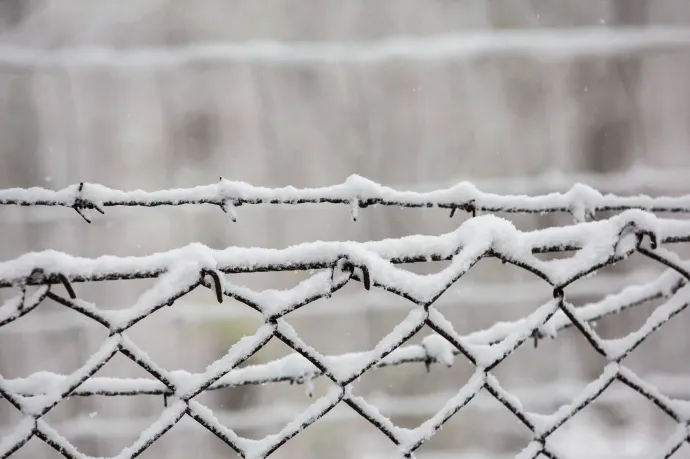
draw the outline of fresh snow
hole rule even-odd
[[[683,281],[675,271],[669,269],[656,280],[645,284],[629,286],[617,294],[608,296],[600,301],[577,309],[575,315],[584,322],[602,317],[651,299],[670,296],[674,287]],[[294,354],[265,364],[247,366],[230,371],[210,387],[219,387],[264,381],[274,379],[300,381],[318,376],[322,373],[300,354]],[[429,358],[448,364],[450,360],[449,353],[457,355],[459,351],[442,338],[431,335],[421,345],[409,345],[398,348],[382,359],[381,364],[390,365],[412,360],[422,362]],[[514,332],[522,336],[537,323],[527,318],[510,323],[499,322],[488,328],[456,339],[472,350],[472,346],[487,349],[485,356],[500,352],[492,350],[497,348],[488,344],[503,341]],[[129,379],[93,377],[83,383],[77,390],[87,392],[124,392],[139,390],[148,393],[156,393],[166,389],[159,381],[142,378]],[[39,372],[26,377],[6,381],[13,392],[25,395],[45,393],[48,389],[63,380],[65,376],[43,372]],[[226,282],[226,291],[266,305],[277,305],[277,307],[266,307],[264,312],[270,314],[288,306],[289,302],[275,301],[281,297],[280,291],[273,290],[256,293],[244,287],[239,287]],[[328,273],[318,273],[291,290],[285,291],[284,295],[294,301],[301,301],[309,296],[310,285],[319,293],[325,293],[323,285],[328,277]],[[365,353],[352,353],[339,356],[328,356],[323,358],[330,368],[353,368],[355,364],[346,362],[366,362],[370,356]],[[556,332],[571,324],[569,320],[560,309],[540,330],[554,337]],[[683,289],[673,301],[661,307],[676,310],[687,301],[688,289]],[[441,328],[453,330],[444,321],[436,309],[430,309],[431,317]],[[10,307],[17,305],[16,299],[11,299],[0,310],[12,314]],[[173,372],[179,378],[199,378],[181,370]],[[669,317],[666,312],[661,316],[653,316],[648,319],[658,323],[658,317]],[[551,302],[544,306],[546,312],[555,303]],[[616,346],[617,340],[608,340],[612,345]],[[687,269],[690,265],[681,264]],[[101,315],[108,316],[102,310]],[[488,361],[494,360],[487,356]]]
[[[488,308],[505,307],[520,304],[540,304],[551,293],[544,290],[544,281],[537,279],[518,283],[510,282],[473,282],[469,280],[455,284],[433,303],[437,309],[455,308]],[[291,313],[291,317],[315,317],[348,315],[372,312],[400,311],[413,306],[409,301],[379,289],[368,291],[359,289],[351,293],[334,295],[326,304],[311,308],[298,308]],[[17,323],[16,302],[9,308],[9,302],[5,312],[13,316],[3,320],[3,306],[0,306],[0,324],[15,322],[13,326],[2,330],[2,334],[41,333],[84,329],[92,326],[91,319],[68,310],[44,311],[39,318],[29,314]],[[257,318],[257,310],[250,308],[230,308],[226,305],[188,300],[183,297],[175,302],[175,307],[161,311],[159,319],[188,323],[195,322],[213,322],[217,320],[231,320],[239,318]],[[568,287],[569,296],[606,296],[631,284],[644,285],[659,274],[658,269],[645,268],[623,274],[602,272],[582,283],[576,282]],[[225,285],[225,294],[233,298],[231,291],[240,291],[245,300],[255,295],[271,296],[273,300],[265,299],[268,315],[277,311],[290,312],[290,308],[283,309],[288,292],[294,290],[264,290],[259,293],[238,285]],[[312,275],[309,281],[321,285],[323,280]],[[93,304],[77,300],[72,300],[83,308]],[[678,274],[669,270],[674,282],[679,282]],[[509,297],[503,293],[510,288]],[[312,287],[307,286],[306,290],[310,292]],[[270,304],[279,304],[271,309]]]
[[[282,426],[309,407],[302,403],[282,401],[240,410],[212,410],[220,424],[233,429],[268,429]],[[55,428],[69,438],[85,438],[96,432],[106,438],[120,438],[135,437],[157,419],[146,417],[128,417],[114,418],[102,416],[93,417],[89,414],[54,423]],[[432,415],[450,399],[456,395],[457,391],[445,391],[412,396],[396,396],[377,392],[367,396],[365,404],[384,418],[416,418]],[[571,400],[578,395],[587,382],[560,380],[555,382],[511,388],[510,393],[504,392],[502,396],[509,398],[511,403],[517,406],[524,405],[541,412]],[[662,400],[667,400],[677,413],[684,414],[684,401],[669,399],[660,393],[672,394],[677,398],[690,398],[690,378],[683,376],[672,378],[667,375],[649,374],[642,379],[638,377],[635,382],[643,381],[645,390],[658,394]],[[607,403],[642,404],[648,402],[625,387],[610,386],[599,398]],[[505,408],[497,403],[486,391],[477,394],[467,409],[487,412],[491,415],[504,414]],[[339,405],[323,421],[329,422],[350,421],[360,416],[348,407]],[[204,428],[190,419],[183,419],[175,432],[186,432]],[[361,403],[365,400],[358,396],[352,396],[348,399]],[[625,370],[622,366],[620,374],[625,375]],[[6,431],[0,431],[0,436],[5,436]],[[487,381],[492,381],[490,374]]]
[[[36,428],[71,453],[74,447],[38,418],[75,391],[105,392],[128,389],[170,394],[172,401],[161,417],[142,433],[138,440],[116,457],[125,459],[134,455],[187,414],[214,426],[219,423],[206,407],[189,400],[205,389],[255,381],[290,379],[302,382],[326,374],[337,386],[290,421],[279,433],[259,441],[237,438],[230,430],[217,428],[250,458],[263,458],[283,439],[293,436],[345,399],[359,408],[371,422],[381,426],[399,442],[402,454],[431,437],[448,418],[487,387],[499,394],[500,401],[520,413],[534,425],[536,436],[549,434],[602,391],[616,378],[638,379],[618,362],[634,346],[690,303],[690,286],[679,284],[679,274],[665,274],[650,284],[630,288],[599,303],[577,310],[558,295],[522,320],[466,336],[460,336],[438,310],[429,306],[487,253],[530,269],[556,288],[562,288],[589,270],[635,253],[637,241],[634,232],[663,243],[690,236],[690,222],[662,219],[641,210],[629,210],[611,219],[522,233],[507,220],[488,214],[467,220],[453,232],[440,236],[416,236],[365,243],[347,242],[315,242],[282,249],[240,248],[213,250],[200,244],[145,257],[101,257],[90,260],[52,251],[28,254],[0,264],[0,281],[23,289],[25,279],[38,269],[48,276],[60,274],[72,280],[134,277],[141,273],[158,276],[157,282],[128,309],[104,311],[85,301],[74,300],[74,308],[89,313],[110,330],[111,335],[81,368],[67,376],[42,373],[15,380],[0,379],[0,387],[27,417],[1,444],[0,451],[25,440],[34,420]],[[124,334],[130,326],[196,286],[210,273],[258,271],[273,266],[299,267],[303,269],[339,266],[332,272],[318,272],[292,289],[255,292],[218,276],[220,291],[257,309],[267,320],[252,336],[246,336],[229,349],[228,353],[198,374],[161,369]],[[520,402],[502,389],[494,376],[486,372],[539,330],[551,335],[566,325],[567,318],[562,310],[568,311],[599,344],[611,362],[600,378],[588,385],[573,401],[549,416],[523,412]],[[350,275],[342,270],[344,259],[353,264],[360,280],[367,274],[373,283],[410,300],[415,305],[403,320],[370,351],[325,357],[304,342],[282,316],[309,302],[326,297],[349,280]],[[471,380],[426,422],[413,430],[397,428],[372,405],[352,395],[350,384],[371,366],[431,360],[451,365],[461,349],[476,362],[477,370]],[[587,320],[628,307],[638,299],[666,298],[639,331],[619,340],[598,339]],[[127,354],[140,365],[148,368],[160,381],[141,379],[95,378],[91,376],[119,351]],[[295,349],[296,354],[262,365],[236,368],[275,336]],[[393,261],[407,257],[450,258],[448,266],[436,274],[419,275],[398,267]],[[24,309],[34,307],[45,293],[45,286],[26,299],[23,292],[7,301],[0,310],[0,319],[6,322],[19,319]],[[457,348],[435,334],[425,338],[421,345],[399,347],[428,323],[457,344]],[[570,208],[578,216],[593,212],[600,198],[584,189],[576,189],[577,200],[589,203],[578,209]],[[569,258],[543,261],[533,255],[537,250],[579,249]],[[365,180],[351,178],[345,184],[360,196],[381,191]],[[688,418],[686,405],[654,395],[684,420]],[[684,263],[660,248],[654,254],[680,267]],[[102,195],[98,205],[106,205]]]
[[[250,272],[272,266],[295,266],[327,267],[345,257],[357,266],[366,266],[372,280],[410,296],[420,303],[431,301],[447,287],[447,283],[456,279],[483,256],[492,251],[509,261],[526,265],[543,274],[544,278],[554,285],[564,284],[575,278],[582,272],[607,261],[612,256],[622,256],[634,249],[635,238],[630,234],[618,237],[622,230],[633,227],[655,235],[661,243],[679,238],[687,238],[690,233],[690,222],[662,219],[641,210],[629,210],[610,219],[536,231],[521,232],[505,219],[491,215],[483,215],[463,222],[457,230],[440,236],[414,236],[370,242],[311,242],[280,249],[231,247],[223,250],[214,250],[198,243],[179,249],[142,257],[124,257],[104,256],[93,259],[81,258],[54,251],[32,252],[13,260],[0,263],[0,279],[6,284],[19,284],[36,269],[42,269],[46,275],[64,274],[68,279],[98,279],[113,277],[152,276],[178,268],[178,281],[187,274],[196,280],[201,270],[229,272]],[[390,259],[421,257],[452,258],[451,265],[436,274],[418,275],[392,265]],[[534,256],[533,251],[560,249],[580,248],[571,258],[543,261]]]
[[[595,215],[597,210],[611,209],[622,210],[629,209],[662,210],[675,209],[690,212],[690,196],[664,197],[603,195],[592,187],[579,183],[574,184],[566,193],[554,192],[538,196],[518,195],[504,195],[482,192],[469,182],[463,181],[444,189],[422,192],[396,190],[357,175],[351,175],[341,184],[324,187],[298,189],[294,187],[270,188],[251,185],[245,182],[222,179],[216,184],[186,188],[149,191],[140,190],[126,191],[114,189],[98,184],[71,185],[60,190],[52,190],[40,187],[26,188],[15,188],[0,190],[0,205],[20,204],[25,205],[55,205],[69,207],[79,207],[85,203],[101,209],[111,206],[133,206],[200,204],[214,204],[228,213],[233,221],[238,219],[236,206],[266,203],[279,204],[328,203],[338,203],[350,206],[353,219],[357,218],[357,212],[361,205],[381,204],[414,207],[437,207],[462,209],[466,205],[471,205],[477,210],[493,212],[497,211],[518,212],[569,211],[579,220]]]

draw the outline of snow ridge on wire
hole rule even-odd
[[[678,424],[677,432],[664,445],[663,457],[670,457],[688,438],[689,411],[686,404],[664,396],[622,364],[623,360],[649,336],[690,304],[690,275],[685,264],[660,244],[690,241],[690,221],[664,220],[642,210],[629,210],[606,220],[528,232],[518,231],[510,222],[490,214],[464,221],[456,231],[437,237],[421,236],[365,243],[343,242],[316,242],[283,249],[234,248],[218,251],[196,244],[178,250],[145,257],[84,259],[52,251],[28,254],[0,265],[1,285],[16,288],[20,293],[0,308],[0,327],[19,319],[49,298],[88,317],[109,329],[109,337],[81,368],[66,376],[43,374],[20,380],[0,379],[0,395],[24,415],[14,431],[0,440],[0,458],[6,458],[35,436],[70,459],[88,458],[43,420],[43,416],[68,397],[86,389],[94,393],[163,393],[167,408],[117,459],[134,458],[186,416],[196,421],[245,458],[265,458],[339,404],[345,404],[376,427],[398,447],[398,457],[411,457],[444,423],[482,391],[494,397],[533,433],[533,439],[520,454],[519,458],[558,457],[546,441],[554,431],[604,392],[615,379],[652,401]],[[127,329],[201,285],[212,290],[220,303],[228,296],[263,314],[264,322],[252,336],[245,336],[200,374],[166,370],[155,363],[126,335]],[[491,371],[526,341],[552,335],[569,324],[582,333],[595,350],[610,362],[604,372],[570,403],[548,416],[526,412],[516,398],[505,391]],[[325,357],[301,339],[284,316],[318,299],[329,297],[351,281],[361,282],[365,289],[382,288],[412,302],[408,316],[368,352]],[[480,334],[460,336],[446,318],[432,304],[482,258],[491,256],[529,271],[552,286],[554,298],[514,324],[499,324]],[[420,361],[450,365],[460,354],[476,367],[475,375],[434,416],[415,429],[399,428],[368,401],[352,392],[357,379],[368,370],[381,366]],[[282,372],[286,379],[304,382],[318,376],[329,378],[334,387],[279,431],[260,440],[243,438],[221,423],[209,408],[193,399],[206,390],[256,379],[273,380]],[[577,310],[566,300],[565,289],[576,280],[637,253],[671,268],[657,282],[625,291],[598,304]],[[141,295],[133,306],[124,310],[101,310],[94,304],[78,299],[72,281],[158,277],[155,285]],[[588,321],[653,298],[665,299],[639,330],[622,339],[606,340],[598,336]],[[292,289],[255,291],[228,281],[221,273],[324,268]],[[119,352],[147,371],[156,380],[95,379],[94,374]],[[270,365],[237,368],[272,339],[278,339],[296,351],[294,355]],[[434,275],[418,275],[395,266],[408,260],[449,259],[451,264]],[[434,331],[420,346],[401,346],[425,326]],[[535,252],[575,250],[570,258],[542,261]],[[54,292],[54,284],[61,283],[68,296]],[[29,284],[38,286],[31,295],[27,290]]]
[[[270,188],[255,186],[242,182],[222,179],[216,184],[190,188],[153,191],[149,192],[141,190],[127,191],[113,189],[97,184],[80,183],[56,191],[37,187],[25,189],[17,188],[0,190],[0,205],[39,206],[58,206],[72,208],[89,223],[85,210],[94,210],[104,215],[104,208],[117,206],[148,207],[210,204],[218,207],[234,221],[238,219],[238,207],[245,205],[270,204],[294,205],[299,204],[344,204],[350,207],[353,220],[357,219],[359,209],[377,205],[407,207],[443,208],[450,210],[451,217],[460,209],[474,214],[478,212],[536,213],[555,212],[571,212],[579,222],[594,217],[596,212],[641,209],[657,213],[661,212],[684,213],[690,212],[690,195],[675,197],[664,197],[603,195],[587,185],[575,184],[566,193],[550,193],[537,196],[515,195],[504,195],[482,192],[469,182],[461,182],[448,188],[425,192],[401,191],[382,185],[357,175],[352,175],[341,184],[324,187],[298,189],[294,187]]]
[[[266,41],[203,43],[171,48],[148,48],[120,49],[101,47],[84,47],[48,50],[0,45],[0,65],[24,68],[55,68],[93,66],[140,68],[174,66],[197,62],[262,62],[275,64],[324,63],[373,63],[394,60],[421,60],[432,61],[502,54],[532,57],[543,60],[554,60],[584,56],[618,55],[636,51],[667,51],[687,49],[690,45],[690,29],[681,27],[612,28],[600,27],[585,27],[572,29],[492,30],[425,36],[399,36],[373,42],[292,42]]]
[[[516,176],[475,180],[471,183],[478,189],[490,190],[494,193],[506,193],[521,195],[541,195],[569,189],[578,184],[584,184],[596,190],[604,190],[608,193],[623,195],[628,194],[632,190],[649,190],[658,193],[671,194],[679,192],[683,193],[687,192],[687,178],[690,174],[690,168],[677,167],[672,169],[658,168],[640,163],[636,163],[627,169],[619,172],[597,173],[566,173],[556,170],[548,170],[535,175]],[[2,216],[0,222],[36,222],[57,221],[69,218],[72,215],[59,213],[47,214],[38,207],[32,211],[14,212]],[[448,188],[463,181],[461,178],[442,181],[400,184],[388,187],[407,191],[420,192]],[[124,209],[120,212],[110,213],[105,218],[122,218],[132,214]],[[184,210],[196,211],[204,209],[200,207],[188,206]]]

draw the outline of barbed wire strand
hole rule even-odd
[[[677,168],[671,169],[662,169],[640,164],[636,164],[622,172],[610,173],[573,173],[565,174],[559,171],[549,171],[533,176],[515,176],[493,179],[473,180],[473,186],[478,189],[489,190],[493,193],[509,193],[523,195],[547,195],[554,192],[562,192],[582,184],[597,190],[604,190],[609,193],[626,195],[640,189],[653,190],[666,194],[674,192],[688,193],[687,177],[690,173],[690,169]],[[28,208],[24,207],[19,213],[4,212],[0,221],[4,223],[34,223],[59,221],[72,218],[71,214],[57,213],[47,213],[45,208]],[[391,186],[390,188],[418,192],[425,192],[448,188],[464,181],[460,179],[435,182],[426,182]],[[100,216],[99,220],[116,218],[120,219],[131,215],[126,208],[119,212]],[[185,211],[203,210],[203,208],[194,206],[184,206]],[[283,206],[284,209],[295,209],[291,206]]]
[[[687,49],[690,45],[690,28],[667,27],[619,28],[597,27],[565,29],[502,30],[471,31],[440,35],[412,36],[399,36],[372,42],[295,42],[265,41],[206,43],[164,48],[110,48],[97,46],[50,49],[39,49],[5,45],[0,47],[0,66],[15,68],[44,69],[71,67],[98,66],[125,68],[167,67],[200,62],[207,63],[257,62],[275,64],[324,63],[373,63],[394,60],[416,60],[431,61],[469,58],[500,54],[515,55],[551,61],[587,56],[619,55],[634,52],[661,52]]]
[[[342,184],[325,187],[297,189],[293,187],[273,188],[258,187],[246,183],[221,179],[218,184],[186,188],[147,192],[142,190],[126,191],[112,189],[101,185],[80,183],[56,191],[38,187],[26,189],[17,188],[0,190],[0,206],[55,206],[72,208],[86,221],[90,223],[90,219],[85,215],[85,210],[94,210],[101,214],[105,213],[104,208],[118,206],[141,207],[196,205],[208,204],[216,206],[228,215],[232,221],[237,221],[237,208],[246,205],[271,204],[293,205],[302,204],[345,204],[350,208],[352,219],[357,220],[359,209],[377,205],[416,208],[440,208],[449,210],[452,218],[459,209],[475,215],[479,212],[536,213],[569,212],[579,221],[594,217],[597,212],[617,212],[633,209],[642,209],[656,213],[690,213],[690,195],[654,198],[642,195],[625,197],[609,194],[603,195],[589,186],[577,184],[565,193],[551,193],[539,196],[513,195],[501,195],[482,192],[469,182],[462,182],[446,189],[427,192],[400,191],[382,185],[357,175],[351,175]]]
[[[412,240],[388,240],[384,243],[313,243],[281,250],[252,249],[242,258],[236,250],[217,252],[199,245],[150,257],[83,259],[53,252],[30,254],[0,265],[0,278],[21,290],[13,317],[46,297],[60,301],[109,329],[109,337],[83,366],[41,395],[26,398],[18,394],[0,376],[0,394],[25,416],[13,433],[0,440],[0,458],[6,458],[35,435],[67,458],[86,458],[41,418],[86,382],[118,352],[133,360],[172,393],[160,418],[117,456],[134,458],[187,415],[195,420],[245,458],[265,458],[342,402],[380,430],[397,446],[399,457],[409,457],[449,419],[483,390],[504,405],[533,435],[533,439],[520,454],[519,458],[558,457],[546,440],[556,429],[603,393],[615,379],[649,399],[679,425],[674,435],[663,447],[667,458],[688,440],[688,419],[682,406],[664,396],[621,364],[623,360],[652,333],[687,307],[690,297],[687,285],[680,286],[669,300],[655,310],[640,329],[619,340],[602,340],[565,298],[565,288],[576,280],[637,253],[673,269],[688,282],[690,275],[676,256],[658,244],[690,240],[690,222],[660,219],[646,212],[630,210],[607,220],[523,233],[506,221],[487,214],[464,222],[457,231],[448,235]],[[333,388],[301,414],[293,418],[279,433],[255,441],[240,437],[216,419],[211,410],[193,399],[221,380],[274,338],[282,341],[333,383]],[[227,295],[262,313],[264,322],[254,335],[241,338],[225,355],[208,366],[204,373],[192,377],[163,369],[124,334],[132,326],[201,285],[214,291],[219,302]],[[500,384],[491,371],[526,341],[548,332],[547,322],[561,312],[608,363],[603,373],[570,403],[548,417],[527,412]],[[352,384],[365,372],[375,367],[426,326],[436,333],[422,344],[439,361],[449,365],[456,350],[476,367],[475,375],[436,414],[416,429],[400,429],[363,398],[352,394]],[[552,285],[554,299],[538,308],[495,345],[475,344],[458,335],[449,321],[432,304],[481,259],[490,255],[530,272]],[[307,345],[283,316],[320,298],[328,298],[352,280],[361,282],[366,289],[381,288],[407,299],[415,305],[406,318],[366,354],[335,361]],[[77,299],[71,280],[159,277],[153,287],[142,294],[129,310],[103,312],[91,304]],[[300,269],[306,266],[321,266],[331,271],[318,273],[291,290],[266,295],[229,283],[219,272],[262,272],[266,270]],[[437,274],[421,276],[395,267],[390,261],[411,258],[409,253],[425,253],[428,259],[443,252],[452,263]],[[546,247],[556,250],[578,250],[572,258],[544,262],[533,255]],[[69,299],[51,292],[56,281],[63,285]],[[32,296],[27,298],[26,285],[43,285]],[[223,257],[233,253],[233,264]]]

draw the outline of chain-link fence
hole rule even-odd
[[[0,328],[20,319],[49,299],[104,326],[109,336],[82,367],[68,375],[41,372],[11,380],[0,375],[0,395],[21,413],[22,419],[0,442],[0,458],[8,458],[35,436],[67,458],[88,458],[43,419],[47,414],[68,397],[160,395],[164,409],[158,420],[144,430],[135,442],[116,457],[134,459],[185,417],[191,418],[245,458],[265,458],[342,403],[371,424],[396,445],[399,457],[410,457],[450,419],[480,393],[491,395],[531,432],[532,439],[521,452],[519,458],[561,457],[548,442],[551,435],[618,381],[650,401],[677,424],[677,429],[658,451],[658,457],[671,457],[689,438],[690,413],[686,402],[669,398],[625,365],[625,360],[645,339],[689,306],[690,266],[666,246],[690,241],[690,220],[661,218],[654,213],[690,213],[690,196],[671,198],[605,196],[586,186],[574,186],[569,192],[528,197],[484,193],[467,183],[428,193],[398,191],[354,176],[341,185],[317,189],[263,188],[221,179],[218,184],[190,189],[124,192],[93,184],[82,184],[57,191],[41,189],[13,189],[0,191],[0,205],[71,207],[88,222],[90,212],[116,206],[216,205],[235,222],[240,206],[259,204],[346,204],[356,221],[361,208],[378,205],[448,209],[452,218],[459,210],[473,215],[453,232],[438,236],[413,236],[369,242],[310,242],[282,249],[232,247],[216,251],[199,243],[151,256],[82,258],[51,251],[26,254],[14,260],[0,263],[0,287],[15,289],[18,293],[0,308]],[[233,299],[261,314],[263,323],[253,335],[243,337],[201,373],[166,370],[126,335],[129,329],[199,287],[206,287],[219,303]],[[568,403],[549,416],[525,411],[519,399],[504,389],[492,371],[525,343],[553,337],[563,328],[575,328],[607,363],[603,372]],[[411,305],[405,319],[386,334],[371,351],[325,356],[305,342],[286,320],[289,314],[317,300],[326,299],[351,282],[360,282],[365,290],[381,289],[407,299]],[[487,256],[526,270],[551,286],[554,299],[534,309],[527,317],[462,336],[434,305],[437,299]],[[358,380],[365,372],[383,367],[418,363],[452,365],[457,357],[468,360],[477,371],[439,411],[415,429],[400,428],[362,396],[356,395]],[[258,440],[246,439],[221,423],[210,408],[195,399],[203,393],[227,387],[286,382],[304,384],[321,377],[330,381],[332,388],[277,433]],[[669,268],[656,280],[628,288],[581,309],[568,302],[568,287],[578,280],[630,257],[646,257]],[[108,311],[78,297],[79,282],[152,278],[156,281],[130,308]],[[653,301],[662,301],[639,329],[620,339],[602,339],[594,330],[592,322]],[[233,282],[231,274],[314,270],[310,277],[288,290],[255,291]],[[485,212],[532,213],[571,212],[578,221],[573,225],[524,232],[507,220]],[[149,378],[107,378],[94,375],[119,353],[147,372]],[[247,361],[271,340],[283,342],[294,353],[266,364],[246,365]],[[419,275],[401,265],[445,260],[447,266],[433,274]],[[425,327],[433,332],[418,345],[407,342]],[[619,212],[607,218],[588,222],[602,212]],[[540,254],[562,253],[560,257],[543,259]]]

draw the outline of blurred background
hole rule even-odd
[[[339,183],[354,173],[399,189],[429,191],[469,179],[482,191],[533,194],[567,190],[579,181],[605,192],[678,196],[690,192],[690,3],[685,0],[591,0],[583,3],[540,0],[395,0],[331,2],[323,0],[258,1],[184,0],[2,0],[0,14],[0,188],[41,186],[55,190],[82,181],[124,189],[158,189],[215,183],[220,176],[267,187],[315,187]],[[216,208],[131,209],[110,208],[89,225],[70,209],[0,208],[0,259],[9,260],[28,251],[55,249],[82,256],[150,254],[199,241],[216,249],[234,245],[280,248],[311,240],[369,240],[452,231],[467,217],[433,209],[365,209],[356,223],[345,206],[257,206],[239,208],[236,224]],[[243,335],[254,333],[260,319],[240,303],[215,304],[211,292],[196,292],[135,326],[128,335],[164,368],[201,371]],[[626,387],[613,385],[610,392],[563,426],[549,441],[564,458],[645,458],[672,434],[675,424],[655,406]],[[0,329],[0,375],[9,380],[41,371],[72,373],[103,343],[106,332],[76,313],[47,302],[26,317]],[[600,374],[604,363],[579,334],[571,329],[535,348],[526,345],[496,369],[495,375],[530,411],[550,414]],[[369,350],[407,314],[407,304],[387,292],[365,292],[354,284],[287,317],[306,342],[325,354]],[[438,306],[461,334],[522,317],[550,298],[549,286],[511,266],[485,259],[439,300]],[[87,455],[110,457],[133,442],[164,408],[160,397],[71,398],[49,413],[45,420]],[[452,368],[406,365],[365,374],[355,389],[401,426],[413,428],[433,415],[471,377],[473,366],[459,357]],[[418,458],[508,459],[529,443],[529,431],[497,401],[481,396],[453,417],[419,452]],[[227,426],[252,439],[274,433],[312,402],[303,386],[275,385],[223,389],[199,397]],[[384,458],[395,449],[383,435],[347,407],[339,407],[278,450],[273,458]],[[668,396],[690,399],[690,345],[684,312],[647,341],[625,362]],[[569,300],[580,306],[657,276],[661,269],[639,255],[568,288]],[[230,448],[192,421],[179,424],[142,454],[141,458],[236,457]],[[121,281],[77,286],[77,295],[104,308],[124,308],[155,281]],[[599,321],[597,330],[605,337],[619,337],[640,327],[657,302]],[[290,288],[308,273],[229,276],[228,280],[254,288]],[[505,216],[523,230],[573,223],[570,215]],[[99,376],[146,377],[136,365],[120,355],[99,372]],[[11,457],[58,458],[59,454],[35,438]],[[0,400],[0,437],[11,430],[20,417],[8,402]],[[292,352],[273,341],[248,362],[261,363]],[[396,56],[364,52],[388,40],[395,41]],[[359,57],[346,56],[338,45],[358,43]],[[408,268],[420,272],[438,272],[442,262]],[[259,40],[283,45],[268,52],[252,44]],[[324,380],[315,384],[315,398],[329,387]],[[673,457],[690,458],[687,444]],[[305,48],[322,50],[305,59]],[[453,52],[474,43],[471,52]],[[625,45],[611,53],[612,42]]]

